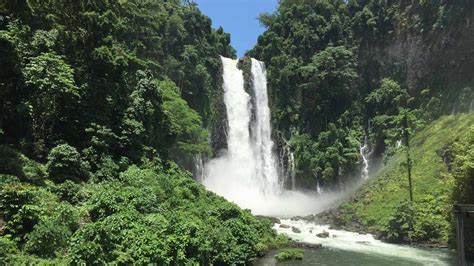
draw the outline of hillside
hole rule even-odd
[[[450,220],[454,189],[457,181],[453,172],[453,144],[469,139],[472,144],[472,134],[474,122],[474,113],[455,116],[444,116],[428,125],[424,130],[416,134],[412,140],[413,176],[413,184],[414,204],[409,204],[408,184],[405,153],[401,151],[397,152],[378,173],[347,202],[343,204],[336,210],[329,213],[335,226],[355,230],[359,230],[372,232],[389,241],[396,242],[408,242],[445,244],[450,240],[451,230]]]
[[[214,97],[221,87],[219,55],[234,57],[236,52],[230,45],[230,35],[221,29],[211,29],[211,20],[201,12],[193,1],[51,1],[46,5],[40,1],[0,1],[0,264],[96,264],[223,265],[247,263],[267,248],[266,242],[276,237],[268,222],[258,220],[245,210],[208,191],[194,180],[190,173],[196,156],[209,156],[212,152],[209,138],[219,119],[213,116],[222,98]]]

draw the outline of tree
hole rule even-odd
[[[33,136],[35,140],[35,148],[36,154],[42,158],[49,148],[59,139],[70,140],[75,137],[77,125],[77,117],[79,113],[80,96],[79,89],[76,85],[73,77],[74,71],[71,66],[66,63],[62,57],[53,53],[43,53],[33,58],[24,68],[23,72],[25,79],[25,83],[30,89],[31,95],[28,100],[32,121]]]
[[[60,144],[51,150],[48,156],[47,171],[50,178],[59,183],[69,180],[78,181],[87,179],[86,165],[81,159],[79,152],[73,147],[67,144]]]

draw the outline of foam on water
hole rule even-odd
[[[323,247],[358,252],[358,253],[375,254],[392,257],[397,257],[402,259],[406,259],[428,265],[447,265],[445,261],[450,259],[448,255],[440,252],[424,250],[407,246],[389,244],[375,239],[371,234],[362,234],[341,230],[329,229],[329,225],[320,225],[310,222],[302,220],[281,219],[281,223],[290,226],[290,228],[281,228],[279,224],[275,224],[274,228],[280,233],[286,234],[292,239],[296,241],[314,244],[322,244]],[[329,238],[320,238],[315,235],[324,232],[329,232]],[[291,227],[295,227],[300,229],[301,233],[294,233]]]

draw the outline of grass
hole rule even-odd
[[[436,237],[429,241],[447,243],[450,230],[451,195],[454,187],[454,181],[448,170],[448,166],[443,160],[443,155],[451,146],[474,122],[474,114],[465,114],[456,116],[444,116],[430,124],[422,131],[416,134],[411,142],[413,163],[412,175],[414,201],[424,213],[424,219],[429,219],[429,223],[435,223]],[[406,170],[406,158],[403,152],[399,152],[390,159],[383,169],[360,190],[356,194],[351,200],[341,206],[339,219],[341,224],[348,223],[355,219],[370,231],[383,232],[387,227],[389,221],[396,211],[396,206],[401,202],[409,199],[408,184]]]

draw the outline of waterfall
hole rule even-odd
[[[290,151],[288,158],[289,173],[291,178],[291,189],[294,190],[295,190],[296,185],[295,174],[295,166],[294,157],[294,153]]]
[[[193,175],[196,179],[198,182],[202,182],[204,178],[204,161],[201,154],[196,154],[193,159],[194,163],[194,171]]]
[[[369,175],[369,157],[370,153],[369,150],[367,136],[366,138],[365,136],[364,141],[360,146],[360,153],[362,160],[361,178],[364,179],[368,179]]]
[[[276,161],[273,152],[273,148],[274,144],[271,138],[271,116],[268,102],[267,85],[266,72],[264,63],[252,58],[251,61],[251,69],[255,107],[255,120],[252,124],[251,131],[253,135],[253,141],[252,145],[254,149],[255,165],[256,175],[257,179],[263,182],[263,188],[266,193],[274,194],[279,192],[280,189],[276,165]]]
[[[296,186],[295,167],[296,169],[294,154],[291,150],[291,146],[288,141],[281,137],[282,146],[279,159],[280,165],[280,176],[283,178],[280,182],[280,187],[288,187],[295,191]]]
[[[294,157],[289,145],[282,151],[288,155],[286,162],[282,161],[282,167],[285,162],[288,167],[280,169],[286,171],[280,175],[277,165],[278,161],[273,153],[274,143],[271,138],[271,115],[268,103],[267,81],[265,68],[263,63],[254,59],[251,60],[251,93],[253,98],[245,91],[243,72],[237,67],[238,61],[222,57],[224,102],[227,115],[227,150],[221,152],[220,156],[207,162],[204,167],[204,178],[202,182],[208,190],[212,191],[237,204],[241,207],[249,209],[255,214],[284,217],[299,215],[307,215],[320,212],[340,199],[342,194],[327,194],[322,198],[317,199],[318,193],[314,192],[302,192],[296,190]],[[290,180],[280,180],[279,176],[291,179],[291,190],[283,190],[284,184]],[[318,192],[323,193],[320,187]]]
[[[273,153],[274,144],[271,137],[270,110],[268,106],[268,98],[264,64],[252,58],[252,69],[253,93],[255,105],[254,111],[251,107],[250,95],[244,90],[244,80],[242,71],[237,67],[238,61],[227,58],[221,57],[223,68],[223,76],[224,102],[226,107],[228,128],[227,139],[227,151],[221,156],[212,160],[205,165],[205,176],[203,183],[208,189],[238,204],[242,207],[254,209],[258,201],[264,202],[267,197],[275,197],[281,192],[275,157]]]
[[[398,150],[400,148],[402,144],[402,140],[397,140],[396,143],[396,145],[395,145]]]

